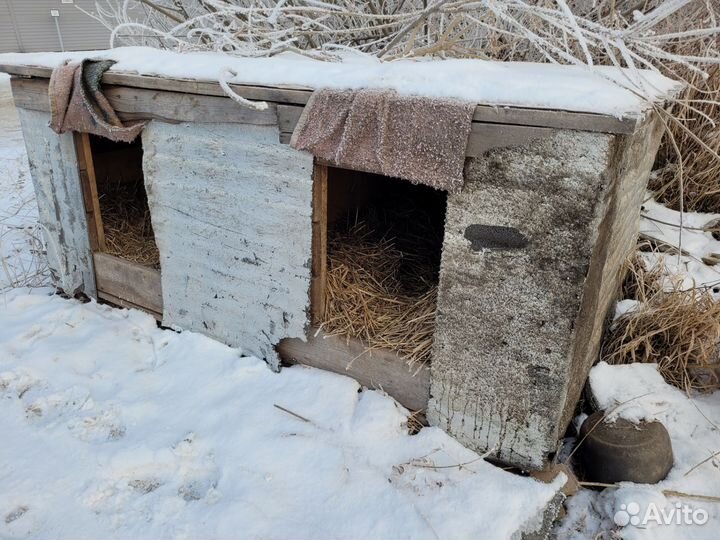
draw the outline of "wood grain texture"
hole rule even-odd
[[[122,121],[141,119],[153,119],[173,123],[186,121],[208,123],[238,123],[260,125],[276,125],[278,121],[275,105],[271,104],[267,110],[259,111],[244,107],[225,97],[210,96],[127,87],[107,86],[103,88],[103,93]],[[49,112],[48,87],[48,79],[12,79],[11,83],[16,107]]]
[[[311,274],[312,190],[312,157],[279,143],[277,127],[236,124],[212,124],[151,122],[143,132],[145,183],[155,237],[159,249],[162,269],[163,315],[165,324],[200,332],[265,360],[276,369],[280,365],[274,346],[283,338],[304,336],[309,320],[309,305]]]
[[[98,291],[97,295],[98,299],[112,305],[123,308],[130,309],[136,309],[147,313],[155,318],[158,322],[162,323],[162,313],[152,311],[146,307],[135,304],[106,292]]]
[[[312,229],[312,275],[310,292],[312,317],[313,324],[318,325],[323,321],[326,289],[327,256],[328,204],[328,169],[326,165],[315,164],[313,174],[313,206]]]
[[[95,170],[90,141],[90,136],[86,133],[73,132],[78,164],[79,172],[87,223],[90,246],[93,251],[105,251],[105,236],[99,202]]]
[[[104,253],[94,253],[93,257],[98,294],[112,302],[112,297],[125,303],[113,302],[124,307],[136,307],[155,314],[160,314],[163,310],[161,276],[160,271]]]
[[[631,117],[621,118],[600,114],[551,109],[545,109],[477,104],[473,120],[479,122],[555,128],[608,133],[633,133],[637,128],[641,119]],[[120,73],[106,73],[102,80],[103,84],[200,95],[225,97],[224,93],[217,82],[175,79]],[[305,106],[313,89],[307,88],[234,84],[230,85],[236,93],[247,99],[268,101],[280,104]],[[17,76],[46,79],[50,78],[51,70],[43,67],[6,65],[0,64],[0,72],[5,72]],[[280,133],[287,133],[283,127]]]
[[[58,135],[48,127],[50,116],[46,112],[18,109],[27,151],[30,171],[34,186],[40,221],[46,242],[48,264],[54,285],[61,288],[69,295],[81,292],[94,297],[96,293],[88,230],[74,138],[72,134]]]
[[[372,389],[381,389],[411,411],[423,410],[427,407],[430,390],[430,371],[428,367],[410,369],[404,359],[392,351],[384,350],[369,351],[359,340],[333,336],[329,337],[324,334],[313,331],[311,336],[306,342],[299,339],[287,339],[280,342],[278,350],[283,360],[291,364],[301,364],[323,369],[354,378],[362,385]]]
[[[466,150],[466,157],[479,157],[489,150],[496,148],[510,147],[515,146],[523,146],[535,140],[550,136],[558,130],[546,128],[473,122],[468,140],[468,144]]]

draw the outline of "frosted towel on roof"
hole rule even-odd
[[[634,92],[617,85],[614,80],[626,86],[635,78],[632,72],[611,67],[595,67],[593,72],[584,67],[520,62],[497,62],[474,59],[451,59],[447,60],[411,59],[382,62],[375,57],[350,54],[341,62],[322,62],[287,52],[270,58],[241,58],[218,53],[179,53],[143,47],[122,47],[105,51],[65,53],[0,54],[0,65],[28,65],[54,67],[65,59],[108,58],[118,61],[111,71],[177,78],[216,81],[229,67],[239,74],[230,82],[263,85],[286,85],[313,88],[389,88],[406,95],[461,99],[482,104],[564,110],[603,114],[618,117],[637,116],[648,108],[648,103],[635,93],[640,90],[652,100],[660,101],[679,90],[680,84],[655,72],[642,69],[643,88],[633,84]]]

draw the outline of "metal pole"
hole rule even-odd
[[[61,51],[65,53],[64,45],[58,20],[59,18],[59,11],[57,10],[51,10],[51,16],[53,17],[60,45]]]

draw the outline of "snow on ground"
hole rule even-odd
[[[600,66],[592,68],[522,62],[499,62],[474,59],[450,59],[446,60],[410,59],[382,62],[373,56],[344,52],[341,62],[325,62],[290,53],[282,53],[269,58],[242,58],[219,53],[179,53],[143,47],[120,47],[111,50],[74,53],[14,53],[0,54],[0,64],[13,64],[55,67],[65,59],[96,58],[110,58],[118,61],[111,71],[136,73],[176,78],[218,81],[230,69],[237,75],[227,78],[230,82],[265,85],[285,85],[313,88],[392,88],[402,94],[455,98],[483,104],[554,109],[605,114],[619,117],[636,116],[650,106],[645,96],[651,101],[659,100],[680,90],[679,84],[655,72],[646,70],[632,71]]]
[[[565,540],[576,540],[621,538],[625,540],[716,540],[720,529],[720,503],[703,500],[701,496],[714,497],[720,501],[720,391],[713,394],[691,396],[665,383],[655,364],[636,364],[612,366],[601,362],[591,370],[590,381],[592,392],[600,409],[614,411],[608,418],[622,417],[634,422],[641,420],[659,420],[669,431],[674,455],[674,465],[665,481],[652,485],[625,483],[618,489],[606,489],[601,492],[583,490],[568,501],[568,516],[559,531],[558,538]],[[676,513],[672,515],[670,524],[658,524],[652,512],[669,514],[679,507],[689,507],[698,517],[697,521],[686,522]],[[617,513],[629,508],[637,511],[628,515],[641,519],[637,525],[630,523],[623,527],[616,523]],[[693,498],[669,494],[670,491],[691,494]],[[707,523],[702,524],[702,512],[706,512]]]
[[[13,104],[8,76],[0,72],[0,290],[10,286],[22,285],[35,286],[45,284],[47,280],[42,253],[41,237],[37,222],[37,210],[32,183],[29,173],[25,148],[17,114]]]
[[[291,367],[275,375],[264,363],[200,335],[160,330],[150,315],[51,296],[49,289],[13,290],[4,296],[0,313],[0,475],[0,538],[376,538],[508,538],[522,524],[532,520],[556,492],[554,487],[495,468],[436,428],[426,428],[413,437],[406,433],[407,412],[389,398],[375,391],[364,391],[350,378],[310,368]]]
[[[0,539],[197,538],[297,539],[338,538],[400,539],[474,538],[505,539],[524,526],[535,528],[535,519],[559,487],[508,473],[489,464],[440,430],[428,427],[415,436],[407,435],[407,411],[377,391],[362,391],[353,379],[310,368],[292,367],[275,374],[262,362],[202,336],[158,329],[153,318],[140,312],[62,299],[47,289],[7,289],[4,281],[0,301]],[[34,232],[37,215],[22,139],[5,78],[0,80],[0,222],[5,266],[20,275],[32,275],[33,262],[26,234]]]
[[[706,288],[716,299],[720,301],[720,243],[709,230],[720,223],[720,214],[711,214],[688,212],[682,213],[667,208],[650,198],[643,206],[640,228],[640,234],[664,246],[674,248],[667,252],[643,252],[639,254],[648,268],[656,268],[663,271],[666,289],[671,290],[675,289],[684,290],[695,288]]]

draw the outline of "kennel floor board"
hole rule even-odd
[[[123,307],[140,309],[148,312],[160,320],[163,309],[160,271],[135,263],[130,262],[118,257],[104,253],[94,253],[93,258],[98,296],[105,301]]]
[[[427,365],[420,368],[408,366],[404,358],[392,351],[384,349],[369,351],[359,339],[337,336],[329,336],[321,331],[313,329],[306,343],[299,339],[284,339],[277,347],[282,359],[289,364],[301,364],[323,369],[354,378],[362,385],[375,389],[382,389],[411,411],[423,410],[427,407],[430,391],[430,369]]]

